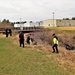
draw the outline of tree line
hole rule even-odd
[[[72,17],[72,19],[67,18],[63,18],[63,20],[75,20],[75,17]]]

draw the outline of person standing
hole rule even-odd
[[[10,36],[12,36],[12,30],[10,28],[9,31]]]
[[[6,28],[5,31],[6,37],[8,37],[8,28]]]
[[[54,52],[59,53],[58,50],[58,37],[54,34],[52,34],[53,38],[53,47],[52,45],[53,52],[51,53],[56,53]]]
[[[20,48],[21,46],[22,44],[24,48],[24,35],[22,31],[19,33],[19,38]]]
[[[31,35],[30,33],[27,37],[26,42],[28,42],[26,43],[30,45],[30,35]]]

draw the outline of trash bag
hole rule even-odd
[[[37,43],[32,37],[31,40],[33,44],[33,45],[37,45]]]
[[[69,44],[65,44],[65,48],[68,50],[72,50],[72,48]]]

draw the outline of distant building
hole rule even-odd
[[[43,21],[39,22],[35,22],[29,23],[31,22],[22,23],[14,24],[14,27],[38,27],[43,25]]]
[[[19,28],[23,30],[24,27],[62,27],[71,26],[71,27],[75,26],[75,20],[69,20],[57,19],[48,19],[43,21],[37,22],[30,22],[22,23],[14,24],[15,29],[16,28]]]
[[[43,26],[46,27],[62,27],[71,26],[75,26],[75,20],[68,20],[56,19],[52,20],[54,19],[47,19],[49,20],[44,20],[43,22]]]
[[[75,20],[57,20],[56,22],[57,26],[63,27],[68,26],[72,26],[70,27],[75,26]]]

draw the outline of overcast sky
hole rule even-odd
[[[9,19],[11,21],[19,21],[21,17],[21,20],[31,21],[29,20],[35,21],[39,21],[47,19],[52,19],[53,17],[52,11],[53,12],[55,12],[54,17],[56,19],[70,18],[75,17],[75,0],[0,0],[0,18],[1,20],[5,18],[5,19]]]

